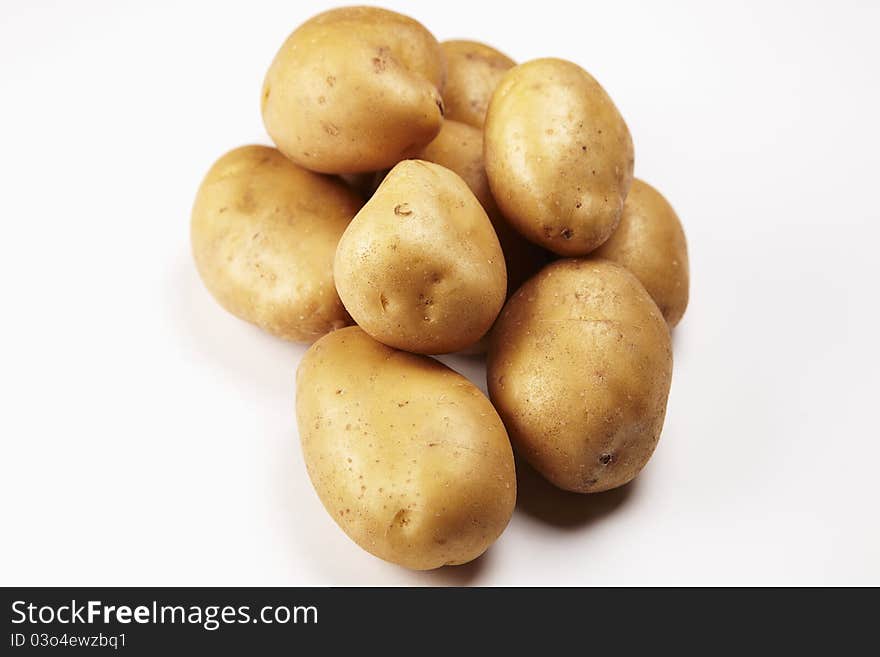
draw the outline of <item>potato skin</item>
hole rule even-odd
[[[418,158],[446,167],[461,177],[482,205],[494,227],[504,255],[507,272],[508,297],[550,260],[548,254],[542,249],[524,238],[510,226],[499,210],[491,192],[485,170],[483,155],[483,138],[482,131],[467,124],[452,120],[446,120],[438,136],[419,153]]]
[[[387,345],[415,353],[434,354],[458,351],[473,344],[489,331],[503,304],[506,290],[506,272],[503,254],[494,230],[485,212],[464,181],[456,174],[442,166],[419,160],[400,162],[386,177],[377,191],[352,221],[339,242],[334,263],[334,275],[338,292],[346,308],[358,325],[374,338]]]
[[[336,292],[332,276],[332,264],[338,240],[363,202],[340,181],[302,169],[289,161],[277,149],[261,146],[245,146],[226,153],[209,170],[198,191],[192,213],[191,226],[192,251],[199,274],[208,290],[227,311],[277,336],[291,341],[312,342],[329,331],[348,325],[351,321]]]
[[[281,151],[300,166],[323,173],[360,173],[385,169],[410,156],[432,139],[439,132],[444,111],[440,94],[445,80],[445,59],[438,42],[419,22],[397,13],[374,7],[346,7],[328,11],[312,18],[292,33],[279,50],[266,75],[262,93],[262,114],[267,131]]]
[[[672,371],[672,350],[669,330],[656,305],[634,275],[615,263],[591,259],[565,259],[549,265],[511,297],[492,332],[487,368],[489,394],[507,429],[515,448],[548,480],[562,489],[583,493],[599,492],[624,485],[635,477],[652,455],[663,425]]]
[[[616,262],[635,274],[658,306],[670,327],[675,327],[684,315],[689,300],[689,263],[685,234],[679,218],[670,204],[657,190],[644,181],[635,178],[627,197],[619,226],[609,239],[594,252],[594,256]]]
[[[576,64],[561,59],[538,59],[517,66],[505,75],[492,98],[485,123],[485,156],[487,173],[494,196],[504,216],[527,238],[562,256],[586,255],[604,242],[617,226],[632,179],[634,160],[633,143],[627,126],[614,104],[596,80]]]
[[[443,93],[447,119],[458,121],[482,129],[491,96],[506,71],[515,66],[515,62],[503,53],[483,43],[465,40],[449,40],[441,43],[447,64],[447,78]]]
[[[327,335],[310,348],[297,371],[297,417],[305,463],[316,492],[329,513],[350,538],[367,551],[383,559],[416,570],[466,563],[478,557],[497,539],[507,525],[515,505],[516,482],[512,450],[503,425],[489,401],[471,382],[433,359],[396,350],[376,342],[356,326]]]

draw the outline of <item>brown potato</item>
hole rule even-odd
[[[433,359],[396,350],[376,342],[356,326],[330,334],[312,346],[300,364],[297,375],[297,417],[305,462],[312,482],[327,511],[351,539],[367,551],[388,561],[419,570],[469,562],[483,553],[506,528],[516,501],[516,482],[512,450],[504,426],[488,399],[468,380]]]
[[[339,243],[334,263],[337,290],[348,312],[367,333],[384,344],[416,353],[435,354],[459,351],[475,343],[489,330],[504,302],[506,289],[506,271],[503,254],[493,227],[481,205],[461,177],[441,166],[420,160],[408,160],[397,165],[350,224]]]
[[[293,341],[312,342],[329,331],[348,325],[351,321],[336,292],[332,275],[332,265],[337,242],[363,202],[340,181],[302,169],[288,160],[277,149],[261,146],[245,146],[227,153],[213,165],[199,188],[192,213],[191,239],[194,258],[204,284],[221,305],[231,313],[277,336]]]
[[[419,153],[418,158],[446,167],[460,176],[468,185],[485,210],[494,227],[503,251],[507,268],[508,296],[549,261],[548,255],[544,250],[525,239],[509,225],[500,212],[491,193],[483,161],[483,136],[481,130],[453,120],[446,120],[438,136]]]
[[[610,238],[594,252],[594,256],[617,262],[635,274],[657,304],[670,327],[676,326],[683,316],[687,307],[689,295],[689,266],[686,239],[680,220],[668,201],[655,189],[643,181],[634,179],[625,204],[620,224]]]
[[[631,136],[624,120],[602,87],[585,71],[573,63],[557,59],[539,59],[517,66],[505,75],[492,98],[485,123],[485,163],[493,194],[502,212],[512,225],[530,240],[562,256],[586,255],[605,241],[617,226],[632,179],[634,158]]]
[[[598,492],[621,486],[634,478],[654,452],[663,424],[672,371],[672,356],[670,332],[655,303],[632,273],[613,262],[591,259],[567,259],[550,264],[512,296],[493,329],[487,366],[487,378],[491,399],[503,420],[516,450],[547,479],[560,488],[581,493]]]
[[[445,57],[435,38],[419,22],[395,12],[373,7],[346,7],[325,12],[307,21],[288,37],[269,68],[263,87],[262,112],[267,131],[281,151],[300,166],[323,173],[360,173],[385,169],[412,155],[434,138],[440,129],[444,110],[440,94],[445,80]]]
[[[447,78],[443,93],[447,119],[463,122],[477,128],[482,129],[491,96],[506,71],[515,66],[515,62],[505,55],[492,47],[475,41],[459,40],[453,40],[440,43],[447,60]]]

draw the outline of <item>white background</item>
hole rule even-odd
[[[878,282],[880,139],[880,3],[866,2],[788,3],[486,2],[386,2],[424,22],[440,39],[467,37],[487,40],[520,61],[548,54],[577,60],[603,83],[628,121],[636,146],[636,174],[659,187],[676,206],[688,233],[692,273],[691,307],[675,335],[675,370],[666,424],[657,454],[633,486],[598,497],[565,496],[523,471],[518,508],[507,531],[485,556],[468,566],[416,574],[379,561],[351,543],[323,510],[305,475],[293,413],[294,372],[304,348],[275,340],[223,312],[202,287],[190,259],[188,216],[197,185],[212,161],[231,147],[266,140],[258,112],[261,77],[287,32],[330,2],[61,2],[4,0],[0,9],[0,280],[2,284],[0,441],[0,583],[7,585],[880,584]],[[478,361],[447,360],[484,386]]]

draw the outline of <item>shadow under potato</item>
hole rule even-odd
[[[562,528],[580,528],[597,521],[623,507],[630,498],[636,485],[635,480],[624,486],[601,493],[581,494],[564,491],[554,486],[546,480],[521,458],[516,457],[517,481],[517,512],[525,513],[549,524]]]
[[[452,566],[444,566],[440,568],[428,571],[422,571],[418,574],[424,581],[420,583],[425,586],[445,586],[460,587],[472,585],[485,569],[492,557],[492,546],[476,559],[465,564]]]

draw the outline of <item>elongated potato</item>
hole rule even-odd
[[[452,120],[446,120],[438,136],[419,153],[418,158],[444,166],[460,176],[469,187],[486,212],[495,230],[504,255],[507,271],[508,296],[549,261],[548,255],[544,250],[528,241],[510,226],[499,210],[491,192],[485,170],[483,158],[483,138],[482,131],[469,125]]]
[[[338,292],[346,308],[358,325],[374,338],[390,346],[416,353],[435,354],[459,351],[475,343],[489,330],[504,302],[506,290],[506,271],[503,254],[493,227],[483,208],[463,180],[453,172],[439,165],[419,160],[408,160],[397,165],[347,228],[339,243],[334,263],[334,274]]]
[[[312,170],[327,173],[361,173],[385,169],[414,154],[440,131],[444,109],[440,95],[445,79],[445,58],[435,38],[419,22],[395,12],[373,7],[347,7],[328,11],[312,18],[292,33],[278,52],[267,73],[262,91],[262,114],[267,131],[280,150],[297,164]]]
[[[419,570],[468,562],[479,556],[498,538],[511,517],[517,494],[512,452],[503,424],[489,401],[471,382],[433,359],[396,350],[376,342],[356,326],[329,334],[309,349],[297,372],[297,417],[305,463],[316,492],[329,513],[350,538],[367,551],[388,561]]]
[[[329,331],[352,323],[336,292],[332,275],[332,265],[337,242],[363,202],[340,181],[305,170],[288,161],[277,149],[260,146],[245,146],[227,153],[214,164],[200,186],[192,212],[191,241],[196,265],[204,284],[221,305],[231,313],[275,335],[293,341],[312,342]]]
[[[553,262],[522,287],[509,301],[493,329],[487,366],[488,390],[516,448],[544,477],[560,488],[581,493],[599,492],[627,484],[643,468],[655,449],[663,424],[672,371],[671,333],[656,305],[634,275],[613,262],[590,259],[572,259]]]
[[[632,179],[634,160],[632,139],[624,120],[607,94],[594,78],[576,64],[558,59],[539,59],[519,65],[506,73],[492,98],[485,123],[485,163],[493,194],[504,216],[527,238],[562,256],[577,256],[589,253],[605,241],[617,226]]]
[[[689,266],[686,239],[680,220],[668,201],[654,188],[639,179],[634,179],[625,204],[620,224],[612,235],[593,255],[616,262],[634,273],[657,304],[670,327],[676,326],[683,316],[687,307],[689,295]]]
[[[515,62],[501,52],[483,43],[465,40],[453,40],[440,43],[447,60],[447,78],[443,93],[447,119],[459,121],[482,130],[491,96],[506,71],[515,66]]]

